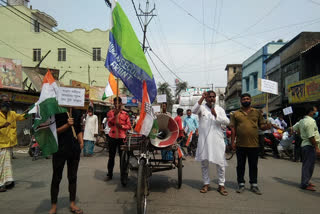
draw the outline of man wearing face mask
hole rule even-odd
[[[244,176],[245,172],[246,160],[248,157],[249,167],[249,174],[251,187],[251,191],[259,195],[262,194],[259,189],[257,185],[257,176],[258,170],[257,163],[258,165],[259,147],[258,132],[259,128],[263,131],[271,128],[271,124],[266,124],[266,123],[260,111],[256,109],[251,107],[251,98],[250,94],[246,93],[241,95],[241,102],[242,108],[235,112],[231,117],[231,121],[230,125],[232,133],[231,140],[233,149],[236,149],[237,161],[237,179],[239,188],[236,192],[240,193],[244,192],[245,188],[245,183]]]
[[[195,159],[200,162],[201,160],[202,176],[204,184],[200,192],[205,194],[209,189],[210,180],[209,173],[209,162],[215,164],[217,169],[218,179],[218,192],[225,196],[229,193],[226,191],[224,186],[225,182],[225,168],[227,164],[225,157],[225,144],[223,131],[221,125],[227,126],[229,124],[229,120],[225,113],[224,109],[219,106],[215,105],[216,99],[216,93],[213,91],[203,92],[201,99],[193,106],[192,111],[193,113],[198,115],[199,119],[199,136]],[[204,100],[206,101],[206,105],[201,105]]]
[[[302,141],[301,145],[302,159],[302,169],[301,184],[301,188],[306,190],[313,191],[317,191],[313,188],[315,187],[310,181],[312,177],[315,165],[317,155],[320,156],[320,150],[319,146],[320,142],[320,137],[318,129],[316,122],[313,118],[317,111],[317,107],[310,105],[306,105],[305,110],[305,115],[303,119],[302,119],[293,126],[293,131],[299,131]]]
[[[16,121],[20,121],[25,119],[23,114],[18,114],[15,112],[10,110],[10,104],[9,99],[7,95],[1,95],[1,100],[0,123],[0,192],[4,192],[9,189],[13,188],[15,184],[13,178],[12,171],[11,158],[11,154],[13,146],[17,145],[17,136]]]

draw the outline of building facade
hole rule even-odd
[[[107,30],[103,31],[99,29],[94,29],[90,31],[86,31],[79,29],[69,32],[62,30],[56,30],[58,23],[52,16],[28,6],[29,1],[23,0],[8,0],[8,3],[13,6],[0,6],[0,25],[2,30],[0,36],[0,57],[15,59],[21,59],[23,67],[36,67],[45,55],[46,56],[41,63],[40,67],[60,70],[59,81],[66,85],[70,85],[70,80],[75,80],[95,86],[106,86],[109,73],[104,64],[109,42]],[[25,73],[23,78],[26,78]]]
[[[260,78],[262,79],[266,77],[266,65],[264,62],[268,57],[282,47],[285,43],[281,42],[271,42],[269,43],[268,43],[259,50],[254,54],[244,61],[242,65],[242,93],[248,93],[253,97],[261,94],[263,93],[258,90],[258,79]]]
[[[292,105],[295,113],[293,117],[299,117],[304,104],[307,102],[317,102],[320,98],[320,77],[319,79],[320,71],[320,32],[302,32],[295,37],[272,55],[265,61],[266,65],[266,74],[269,78],[271,80],[278,82],[279,90],[279,95],[269,95],[269,107],[270,111],[280,111],[287,106]]]
[[[226,68],[225,69],[227,72],[227,81],[228,79],[225,95],[225,108],[227,112],[228,112],[239,109],[240,107],[240,102],[239,98],[241,94],[242,90],[242,64],[227,64]]]

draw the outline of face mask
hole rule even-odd
[[[5,112],[9,111],[10,107],[10,103],[8,102],[3,102],[1,105],[1,110]]]
[[[243,102],[241,103],[243,107],[249,107],[251,104],[251,102]]]
[[[315,112],[313,116],[314,119],[318,117],[319,116],[319,112]]]

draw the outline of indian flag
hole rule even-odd
[[[35,114],[35,118],[33,128],[35,132],[34,136],[40,147],[44,156],[50,155],[58,151],[58,142],[56,128],[55,118],[55,114],[67,112],[66,108],[59,107],[57,99],[59,89],[49,69],[44,78],[41,93],[39,99],[28,113],[31,114]]]
[[[111,96],[116,94],[117,92],[117,83],[113,74],[111,72],[109,75],[108,84],[105,89],[105,91],[103,95],[102,100],[104,100]]]
[[[148,136],[154,124],[154,121],[155,117],[153,111],[152,105],[151,105],[147,89],[147,85],[145,80],[143,83],[143,96],[142,100],[140,117],[135,128],[135,131],[143,135]]]

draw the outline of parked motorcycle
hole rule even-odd
[[[31,137],[31,141],[30,143],[28,152],[33,161],[38,159],[42,154],[39,144],[37,143],[35,137],[33,136]]]

